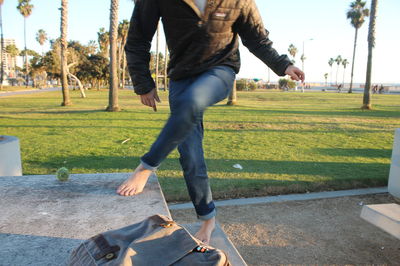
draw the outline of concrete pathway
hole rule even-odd
[[[355,196],[375,194],[385,193],[389,192],[387,187],[381,187],[379,188],[373,188],[359,189],[347,190],[335,191],[319,192],[300,194],[294,194],[273,196],[238,199],[224,200],[215,201],[215,206],[233,206],[248,205],[268,203],[278,202],[295,201],[302,201],[307,200],[322,199],[335,198],[349,196]],[[171,204],[168,206],[170,210],[176,210],[189,209],[193,208],[192,203],[184,203],[180,204]]]
[[[0,90],[0,97],[10,96],[19,95],[23,95],[39,93],[46,92],[55,91],[59,91],[62,89],[58,87],[55,87],[53,88],[35,89],[31,90],[17,91],[1,92]]]

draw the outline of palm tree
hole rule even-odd
[[[2,7],[4,0],[0,0],[0,22],[1,38],[0,42],[1,41],[0,45],[1,49],[0,55],[1,67],[0,72],[1,70],[0,77],[0,90],[3,88],[4,72],[3,52],[4,48],[5,50],[4,43],[3,33],[2,18]]]
[[[61,32],[61,36],[60,40],[61,44],[61,78],[63,98],[63,102],[60,104],[63,106],[67,106],[72,105],[69,94],[68,77],[67,78],[68,73],[67,58],[67,38],[68,16],[68,0],[61,0],[61,27],[60,25]]]
[[[352,94],[353,77],[354,69],[355,57],[357,42],[358,30],[363,24],[365,20],[366,19],[364,18],[369,16],[369,11],[365,6],[366,2],[364,2],[361,0],[356,0],[350,4],[350,8],[347,12],[347,18],[351,20],[350,21],[351,25],[355,28],[355,35],[353,53],[352,65],[351,76],[350,87],[348,92]]]
[[[296,55],[298,51],[298,49],[292,44],[290,44],[288,50],[289,53],[293,58],[292,62],[295,63],[295,59],[294,61]]]
[[[326,73],[324,74],[325,82],[325,86],[327,86],[327,83],[328,73]]]
[[[106,111],[110,111],[112,112],[116,111],[120,111],[118,104],[118,70],[117,72],[118,64],[117,51],[118,47],[117,43],[118,33],[118,18],[119,0],[111,0],[110,13],[110,55],[110,77],[109,100],[109,104],[106,109]]]
[[[33,7],[35,7],[29,2],[32,0],[18,0],[18,4],[17,8],[21,14],[24,18],[24,39],[25,53],[25,57],[26,77],[26,85],[27,87],[29,82],[28,69],[27,48],[26,45],[26,19],[31,15]]]
[[[344,88],[345,77],[345,74],[346,68],[349,63],[350,62],[346,59],[343,59],[342,63],[343,69],[344,67],[343,74],[343,78],[342,83]]]
[[[336,85],[338,85],[338,77],[339,65],[341,64],[342,60],[341,54],[340,56],[339,54],[335,60],[336,64],[337,62],[337,66],[336,81]]]
[[[372,57],[373,49],[375,46],[375,34],[376,20],[376,16],[378,0],[372,0],[371,5],[371,13],[369,26],[368,41],[368,60],[367,64],[366,83],[364,91],[363,104],[362,109],[364,109],[368,110],[372,109],[371,100],[371,83],[372,61]]]
[[[330,58],[328,62],[329,65],[331,69],[331,73],[330,77],[331,77],[330,83],[332,84],[332,77],[333,75],[332,74],[333,68],[332,68],[335,61],[335,59],[334,58]]]
[[[105,28],[100,28],[98,34],[97,32],[98,37],[99,47],[100,47],[100,51],[103,57],[108,57],[109,53],[109,43],[110,39],[109,32],[106,31]]]
[[[43,29],[39,29],[36,35],[36,39],[42,47],[42,56],[43,54],[43,47],[44,43],[48,40],[47,34]]]
[[[124,50],[124,48],[126,41],[130,24],[128,20],[123,20],[123,21],[119,23],[118,30],[118,40],[119,44],[118,59],[118,70],[122,69],[121,70],[122,74],[122,78],[120,74],[117,76],[121,78],[121,87],[123,90],[125,83],[125,74],[126,58]]]

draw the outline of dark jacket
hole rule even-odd
[[[231,66],[238,74],[240,67],[240,59],[238,47],[238,36],[240,36],[243,44],[255,55],[267,65],[278,75],[283,76],[286,69],[291,63],[286,55],[279,55],[272,46],[272,42],[268,39],[268,33],[265,29],[254,0],[208,0],[204,15],[200,12],[193,0],[137,0],[131,20],[127,41],[125,48],[129,70],[136,94],[146,94],[155,87],[149,68],[151,42],[157,27],[158,22],[161,17],[170,54],[170,61],[168,67],[168,76],[173,80],[178,80],[202,73],[213,66],[222,65]]]

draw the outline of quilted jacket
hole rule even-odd
[[[278,54],[268,37],[269,33],[265,28],[254,0],[208,0],[204,13],[200,11],[193,0],[137,0],[130,23],[127,41],[125,48],[129,70],[136,94],[146,94],[155,87],[149,68],[151,42],[157,28],[158,22],[161,17],[170,54],[170,59],[168,67],[168,75],[173,81],[197,75],[214,66],[221,65],[231,66],[238,74],[240,67],[240,59],[238,47],[238,37],[240,36],[243,44],[255,55],[267,65],[278,75],[283,76],[286,69],[291,63],[287,56]]]

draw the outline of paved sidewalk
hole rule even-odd
[[[52,88],[36,89],[30,90],[18,91],[0,92],[0,97],[10,96],[19,95],[33,94],[38,93],[54,91],[58,91],[62,89],[58,87],[56,88]]]
[[[333,198],[265,203],[252,205],[230,206],[224,206],[218,207],[217,219],[223,229],[234,244],[248,265],[259,265],[300,264],[304,265],[317,264],[355,265],[370,264],[400,265],[400,241],[383,231],[360,218],[361,208],[367,204],[393,203],[394,199],[388,193],[380,194],[352,196]],[[191,223],[196,221],[194,209],[170,210],[176,222],[185,223]]]

